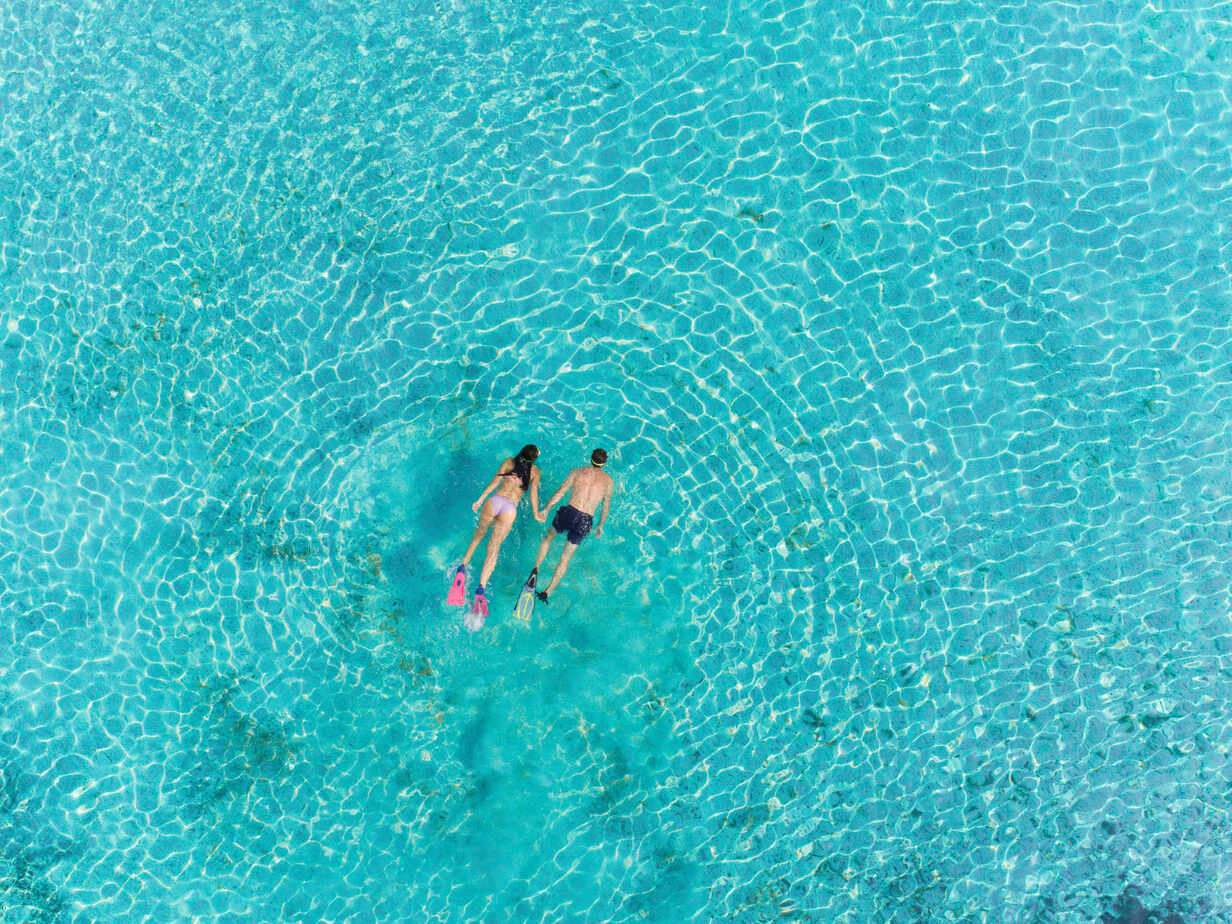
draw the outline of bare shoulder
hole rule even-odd
[[[514,471],[514,461],[512,457],[507,457],[501,463],[498,470],[498,474],[501,474]]]

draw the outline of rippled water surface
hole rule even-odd
[[[4,922],[636,922],[1196,922],[1232,920],[1232,747],[1230,257],[1232,26],[1228,4],[868,2],[849,4],[435,3],[133,4],[48,1],[0,5],[0,918]],[[605,536],[585,541],[562,588],[527,626],[509,614],[542,530],[522,511],[493,578],[492,618],[473,636],[441,601],[474,521],[469,506],[500,459],[533,440],[550,489],[597,444],[609,448],[619,490]]]

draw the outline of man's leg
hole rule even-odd
[[[543,592],[545,596],[550,595],[566,573],[570,561],[578,546],[570,542],[566,542],[563,550],[548,587]]]
[[[496,518],[491,537],[488,542],[485,558],[481,573],[479,584],[486,587],[495,566],[501,545],[511,530],[515,517],[514,513],[506,513]]]
[[[558,534],[554,527],[549,527],[548,531],[543,538],[540,544],[534,568],[537,569],[541,566],[547,555],[554,540]]]
[[[483,537],[487,532],[493,521],[493,517],[487,512],[489,508],[486,503],[482,510],[479,522],[473,534],[472,539],[461,561],[461,566],[467,566]]]

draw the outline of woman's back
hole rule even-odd
[[[537,482],[540,477],[539,469],[533,463],[533,457],[524,451],[516,456],[504,459],[498,471],[501,481],[496,493],[509,499],[519,501],[533,482]]]

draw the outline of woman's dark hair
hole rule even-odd
[[[601,448],[597,448],[592,452],[591,459],[593,465],[598,466],[604,465],[608,460],[608,456],[605,450]]]
[[[532,466],[539,453],[538,448],[531,443],[522,448],[513,460],[513,469],[511,473],[517,475],[520,479],[524,490],[528,488],[530,484]]]

